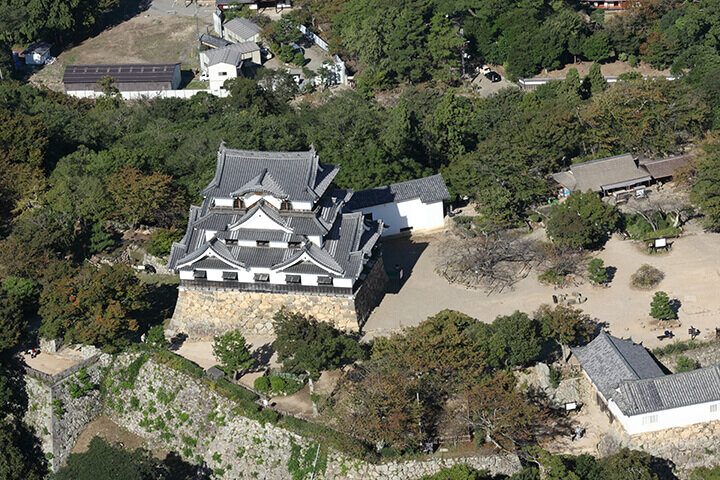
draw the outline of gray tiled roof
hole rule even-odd
[[[663,376],[664,372],[644,347],[631,341],[614,337],[602,331],[597,337],[586,346],[573,348],[572,351],[587,374],[598,389],[607,400],[613,397],[614,391],[623,381],[659,377]]]
[[[241,57],[245,54],[260,50],[259,46],[254,42],[244,42],[242,43],[232,44],[228,46],[220,48],[207,50],[201,53],[207,56],[208,62],[208,66],[210,66],[222,63],[233,65],[237,67],[241,65],[243,58]]]
[[[247,184],[264,173],[272,178],[277,187],[286,193],[288,201],[316,201],[322,197],[337,173],[339,168],[333,165],[324,165],[320,163],[314,150],[299,152],[263,152],[228,149],[221,145],[218,157],[215,177],[209,186],[200,193],[205,196],[229,198],[235,190]]]
[[[366,221],[362,213],[342,213],[343,204],[351,197],[351,192],[344,190],[327,191],[338,169],[334,166],[320,164],[314,150],[307,152],[254,152],[221,148],[214,180],[203,192],[205,198],[201,207],[191,207],[187,232],[183,239],[173,245],[168,266],[173,269],[189,270],[213,268],[224,269],[256,267],[291,273],[310,273],[358,279],[382,233],[383,226],[381,221]],[[313,201],[313,210],[279,210],[261,199],[248,209],[216,207],[214,199],[256,191],[267,192],[274,196]],[[261,211],[280,226],[276,229],[264,228],[249,228],[244,224]],[[241,246],[227,240],[239,240],[298,243],[298,246]],[[322,237],[322,247],[310,241],[311,237]]]
[[[250,38],[258,34],[262,31],[262,28],[250,20],[245,18],[237,17],[224,24],[223,28],[227,29],[239,37],[245,39]]]
[[[650,175],[644,170],[638,167],[634,157],[630,153],[614,156],[571,165],[569,172],[561,172],[553,175],[555,181],[572,191],[585,191],[589,190],[597,192],[635,185],[651,180]]]
[[[360,191],[354,193],[348,204],[349,210],[357,210],[377,205],[414,199],[418,198],[424,203],[433,203],[451,198],[441,174],[437,174],[432,176]]]
[[[637,415],[651,412],[716,401],[720,401],[720,366],[715,365],[687,372],[621,383],[618,392],[613,398],[625,415]]]
[[[220,48],[232,45],[232,42],[222,38],[213,35],[207,34],[200,34],[200,42],[206,45],[210,46],[214,48]]]

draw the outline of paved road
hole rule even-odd
[[[196,8],[194,4],[187,7],[185,5],[185,0],[153,0],[149,9],[143,14],[158,15],[171,15],[193,17],[195,14]],[[197,6],[198,17],[203,21],[212,23],[212,15],[214,8],[213,6]]]

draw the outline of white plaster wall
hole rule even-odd
[[[242,197],[244,201],[246,208],[250,208],[258,201],[262,199],[276,208],[279,209],[281,208],[282,200],[270,195],[264,195],[250,194]]]
[[[313,206],[313,202],[307,202],[291,201],[292,208],[296,210],[312,210]]]
[[[385,229],[383,235],[392,235],[400,233],[402,228],[410,227],[414,230],[424,230],[442,227],[444,224],[444,211],[442,201],[430,204],[425,204],[419,199],[414,199],[402,202],[383,204],[362,209],[362,214],[372,214],[374,219],[381,219],[385,224]]]
[[[641,415],[626,416],[622,413],[617,405],[611,400],[608,405],[609,409],[621,423],[627,432],[632,435],[635,434],[691,425],[720,419],[720,402],[711,402],[653,412]],[[714,413],[709,410],[712,405],[716,405]]]
[[[208,67],[208,73],[210,88],[212,90],[219,90],[223,89],[224,82],[229,79],[237,78],[237,69],[234,65],[223,63],[219,63]],[[226,75],[220,75],[223,71]]]

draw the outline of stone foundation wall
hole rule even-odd
[[[281,307],[313,316],[320,321],[326,321],[341,329],[355,331],[359,328],[354,299],[350,296],[333,296],[265,293],[230,291],[215,291],[196,289],[186,289],[180,288],[175,310],[168,329],[173,333],[184,333],[191,337],[201,339],[224,333],[235,328],[246,334],[273,334],[272,318]]]
[[[94,356],[79,364],[53,376],[37,374],[31,371],[25,376],[28,399],[28,408],[24,419],[26,423],[34,428],[36,434],[40,440],[51,470],[55,471],[62,466],[80,433],[102,410],[100,390],[100,384],[102,380],[102,367],[109,365],[110,357],[104,354]],[[80,368],[84,369],[97,387],[81,395],[73,397],[70,392],[71,383],[79,384],[77,373]]]
[[[249,292],[198,288],[180,287],[174,313],[168,328],[168,334],[184,333],[195,339],[208,339],[236,328],[247,335],[273,334],[272,319],[276,312],[282,308],[312,316],[318,320],[333,324],[338,329],[357,332],[372,310],[380,302],[385,290],[386,276],[381,255],[368,273],[359,290],[353,295],[293,294]]]

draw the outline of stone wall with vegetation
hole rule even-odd
[[[88,359],[68,369],[53,376],[43,374],[29,369],[26,378],[26,389],[28,396],[28,407],[25,418],[26,423],[34,428],[41,442],[43,450],[53,472],[60,467],[73,447],[80,433],[102,410],[100,387],[103,376],[103,368],[110,363],[110,355],[99,355]]]
[[[163,449],[177,452],[185,459],[194,463],[205,462],[215,473],[218,478],[264,478],[268,480],[308,479],[315,463],[315,479],[411,479],[434,473],[459,461],[496,473],[511,474],[521,469],[517,456],[494,455],[453,460],[408,461],[373,464],[343,454],[323,443],[318,447],[318,443],[307,436],[301,436],[273,421],[270,414],[267,421],[249,418],[243,415],[243,406],[222,393],[218,385],[203,378],[180,371],[149,358],[147,354],[127,354],[118,357],[109,371],[105,383],[107,413],[115,422],[133,432],[148,439],[151,445]]]

